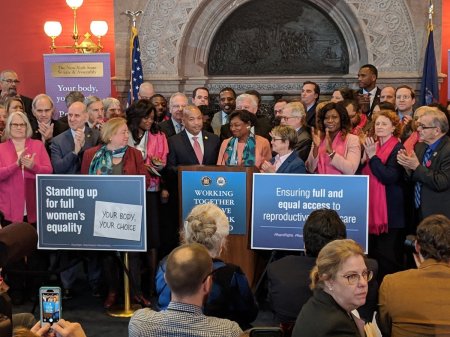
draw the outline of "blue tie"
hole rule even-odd
[[[421,191],[422,183],[418,182],[415,185],[415,189],[414,193],[415,197],[415,207],[418,208],[420,207],[421,201]],[[424,154],[422,162],[422,165],[428,167],[427,163],[431,157],[433,151],[432,150],[430,147],[427,147],[427,149]]]

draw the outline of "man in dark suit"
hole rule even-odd
[[[3,70],[0,74],[0,101],[5,101],[7,97],[20,97],[24,105],[24,108],[28,118],[29,118],[30,122],[34,120],[34,117],[32,113],[32,99],[26,96],[20,95],[16,87],[21,83],[16,72],[12,70]]]
[[[68,109],[68,117],[69,129],[54,138],[50,146],[52,166],[56,174],[80,174],[82,158],[85,150],[97,145],[100,141],[100,135],[98,130],[89,128],[87,124],[88,118],[88,114],[85,103],[80,102],[73,102]],[[88,261],[88,266],[89,280],[92,290],[94,296],[99,296],[98,290],[100,282],[101,272],[98,257],[94,254]],[[76,279],[77,266],[75,266],[61,272],[60,276],[64,289],[63,298],[68,299],[72,297],[72,289]],[[73,260],[69,253],[65,252],[60,254],[60,263],[64,266],[71,264]]]
[[[446,134],[449,128],[449,123],[447,118],[444,113],[436,109],[430,108],[419,118],[417,126],[420,142],[416,144],[415,148],[413,153],[409,154],[404,150],[399,150],[397,158],[398,162],[406,169],[408,175],[414,184],[414,200],[416,212],[416,224],[429,215],[438,214],[442,214],[450,218],[450,139]]]
[[[33,139],[37,139],[43,141],[50,156],[50,144],[54,137],[55,137],[67,129],[68,126],[52,118],[54,111],[54,102],[48,95],[44,94],[39,94],[33,99],[32,106],[32,110],[34,117],[35,115],[36,120],[30,122],[32,127],[33,133],[31,137]]]
[[[51,146],[51,157],[52,165],[56,174],[76,174],[80,172],[82,156],[85,150],[98,144],[100,139],[100,136],[98,130],[92,129],[87,126],[88,115],[85,104],[80,102],[75,102],[68,108],[68,122],[70,128],[53,139]]]
[[[370,117],[372,113],[375,106],[380,103],[380,99],[381,89],[377,87],[376,83],[378,75],[378,70],[373,64],[367,64],[362,66],[359,70],[358,75],[358,82],[360,89],[358,92],[358,98],[361,109],[363,113]]]
[[[188,105],[188,99],[186,95],[180,92],[178,92],[173,94],[170,98],[169,104],[169,108],[171,115],[171,119],[159,123],[161,130],[168,138],[172,136],[181,132],[184,128],[182,122],[183,116],[183,112],[184,108]]]
[[[306,116],[305,109],[303,104],[299,102],[291,102],[286,105],[283,109],[281,117],[281,125],[286,125],[290,126],[296,130],[297,134],[297,140],[296,144],[294,148],[300,158],[305,162],[308,157],[311,148],[312,140],[309,128],[306,124]]]
[[[301,102],[305,105],[306,109],[306,124],[310,127],[315,127],[315,123],[316,109],[319,99],[320,95],[320,88],[318,84],[314,82],[310,81],[303,82],[301,93]]]
[[[267,271],[268,281],[268,291],[269,301],[277,319],[281,322],[294,322],[298,315],[302,307],[312,295],[312,293],[309,287],[310,283],[309,273],[314,266],[316,259],[321,249],[328,243],[334,240],[345,239],[347,236],[346,227],[336,211],[328,209],[320,209],[312,212],[307,219],[303,228],[303,236],[305,252],[305,256],[299,256],[289,255],[269,264]],[[358,309],[361,317],[367,320],[372,320],[373,313],[377,308],[377,298],[378,284],[375,276],[369,283],[369,292],[367,296],[366,304]],[[369,259],[367,268],[376,274],[378,265],[375,260]]]
[[[254,115],[255,115],[255,124],[252,128],[252,133],[260,136],[266,138],[270,143],[271,138],[270,136],[270,132],[272,128],[272,124],[269,118],[262,114],[258,114],[258,106],[257,97],[251,94],[245,94],[247,93],[239,95],[236,99],[236,110],[246,110]],[[229,122],[221,127],[220,139],[222,141],[232,136],[229,126]]]
[[[179,220],[178,187],[178,167],[181,165],[216,165],[220,144],[219,137],[212,133],[202,130],[203,126],[203,117],[201,112],[197,106],[189,105],[184,108],[182,119],[185,129],[179,133],[168,138],[169,152],[166,169],[163,174],[166,184],[166,188],[169,194],[168,207],[170,211],[163,220],[165,225],[161,232],[161,240],[162,250],[161,255],[168,252],[178,245]]]

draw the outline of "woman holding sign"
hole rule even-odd
[[[129,133],[127,124],[125,119],[118,117],[109,120],[104,124],[101,130],[101,139],[104,144],[89,149],[85,151],[83,158],[81,170],[81,174],[102,175],[145,175],[146,179],[146,186],[150,186],[150,176],[146,168],[140,151],[132,147],[128,146],[129,138]],[[117,291],[119,287],[119,271],[116,265],[109,260],[105,258],[104,271],[109,288],[109,292],[103,307],[108,309],[113,305],[117,298]],[[138,253],[130,253],[130,271],[137,283],[135,289],[134,299],[144,305],[149,306],[150,302],[143,297],[140,287],[139,266],[139,257]]]
[[[263,162],[271,159],[271,151],[269,142],[261,136],[255,135],[251,132],[251,129],[254,125],[257,117],[246,110],[236,110],[230,114],[229,118],[230,124],[230,130],[233,136],[223,141],[219,153],[217,165],[238,166],[255,166],[260,168]]]
[[[360,162],[361,156],[361,149],[358,136],[351,134],[350,131],[351,125],[347,110],[341,103],[331,103],[325,105],[318,113],[317,130],[312,127],[312,134],[313,142],[310,153],[306,162],[306,168],[310,173],[327,174],[355,174]]]
[[[362,161],[365,165],[362,170],[362,174],[369,176],[369,255],[378,261],[380,280],[387,274],[396,272],[402,269],[402,250],[404,238],[405,218],[403,179],[404,171],[402,166],[397,161],[397,153],[404,148],[398,139],[402,127],[399,116],[393,111],[389,110],[381,110],[377,115],[374,121],[373,131],[376,138],[368,137],[364,144],[364,155]]]

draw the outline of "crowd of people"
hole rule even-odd
[[[182,165],[217,165],[257,167],[263,173],[276,173],[367,175],[369,179],[369,248],[367,260],[359,246],[346,238],[345,227],[337,215],[326,209],[307,220],[318,225],[304,228],[306,254],[301,264],[293,257],[285,257],[272,263],[268,269],[269,302],[280,323],[287,323],[295,336],[310,336],[328,329],[337,329],[347,336],[362,334],[352,311],[359,308],[359,319],[369,321],[377,309],[379,283],[381,328],[394,336],[412,335],[404,331],[415,331],[411,325],[427,322],[406,322],[404,314],[385,293],[397,292],[396,273],[413,266],[411,258],[404,255],[403,242],[407,234],[418,234],[416,262],[422,269],[430,258],[448,267],[449,245],[426,235],[441,235],[438,229],[428,234],[428,220],[448,234],[447,222],[450,215],[450,148],[448,111],[437,104],[415,108],[416,99],[414,90],[407,86],[378,88],[377,83],[378,71],[372,64],[362,65],[358,73],[359,89],[342,88],[333,92],[330,101],[320,101],[320,85],[311,81],[304,82],[299,100],[279,99],[273,106],[273,116],[261,112],[261,95],[254,89],[238,95],[232,87],[224,87],[218,94],[219,111],[214,112],[208,87],[194,89],[191,98],[179,91],[168,98],[155,92],[151,83],[145,82],[140,86],[138,99],[125,109],[114,97],[101,98],[74,91],[66,95],[67,115],[55,121],[53,99],[42,93],[31,99],[20,94],[18,74],[11,70],[0,72],[0,209],[5,215],[4,225],[24,221],[36,225],[36,174],[144,175],[146,179],[147,253],[130,253],[130,272],[134,281],[131,299],[143,306],[165,309],[166,315],[148,311],[138,312],[130,322],[130,336],[149,336],[156,332],[149,322],[162,329],[166,319],[180,320],[180,326],[171,328],[182,331],[192,324],[217,330],[228,329],[233,336],[249,327],[258,313],[258,307],[245,275],[239,267],[220,260],[220,252],[225,248],[229,225],[225,215],[214,205],[194,208],[179,231],[178,167]],[[116,254],[85,252],[83,256],[93,297],[103,296],[105,309],[111,308],[119,298],[120,271]],[[34,252],[25,262],[44,268],[62,266],[59,276],[65,299],[71,299],[78,270],[74,262],[80,253],[64,251],[54,255]],[[9,275],[5,267],[5,280],[11,284],[10,293],[16,304],[24,301],[28,290],[37,291],[23,275]],[[187,312],[232,320],[238,324],[202,317],[195,323],[183,315]],[[288,287],[284,281],[295,268],[303,281]],[[449,333],[449,320],[442,319],[437,330]],[[440,243],[445,251],[436,253],[427,246]],[[308,291],[306,274],[311,270],[312,292]],[[337,325],[315,324],[335,317]],[[316,236],[320,242],[308,241],[308,235]],[[448,284],[438,291],[449,292]],[[151,297],[158,297],[158,303],[151,303]],[[429,334],[429,328],[423,327],[423,335]]]

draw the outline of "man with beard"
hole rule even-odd
[[[20,81],[16,72],[12,70],[3,70],[0,74],[0,101],[5,102],[8,97],[20,97],[20,98],[24,104],[25,111],[30,122],[35,119],[32,113],[32,99],[28,97],[19,94],[17,87],[20,83]]]
[[[152,96],[150,100],[153,106],[155,107],[156,111],[156,122],[159,123],[170,119],[170,114],[167,109],[167,102],[166,98],[162,95],[160,94],[156,94]]]
[[[236,106],[236,94],[234,90],[229,87],[225,87],[220,91],[219,96],[219,104],[221,111],[215,113],[212,120],[211,125],[215,134],[220,136],[221,126],[229,123],[228,118],[229,114],[235,110]]]
[[[350,118],[351,124],[351,130],[350,132],[355,135],[359,136],[363,134],[368,121],[368,120],[367,116],[361,113],[360,110],[358,103],[354,100],[344,100],[342,104],[343,104],[347,111]]]

